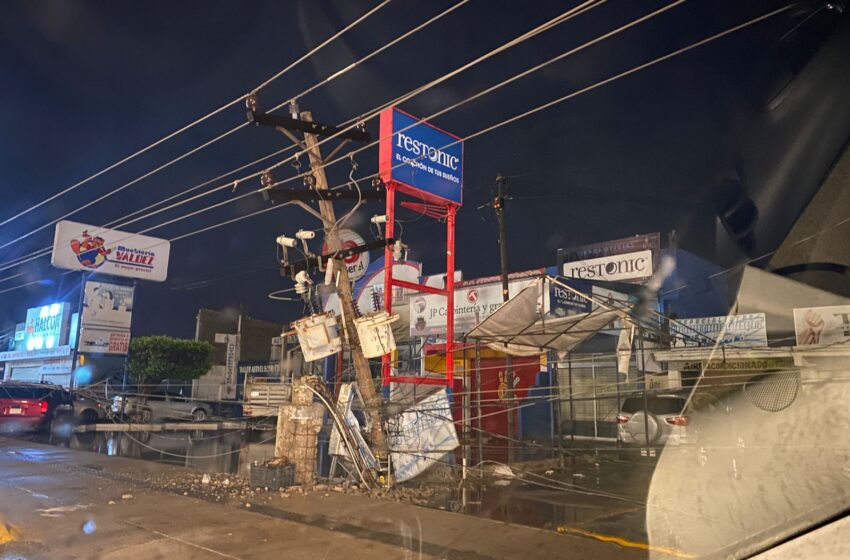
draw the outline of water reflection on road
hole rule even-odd
[[[211,473],[223,473],[248,475],[249,465],[254,461],[262,461],[274,457],[274,431],[243,431],[207,432],[198,430],[183,432],[98,432],[74,433],[66,443],[70,448],[108,455],[140,459],[176,465]]]
[[[470,481],[459,485],[457,479],[435,482],[424,505],[524,525],[553,530],[570,527],[646,542],[644,501],[654,464],[632,458],[626,461],[618,460],[610,448],[585,455],[582,460],[567,459],[564,465],[529,475],[519,472],[516,479],[498,484]],[[176,465],[210,473],[237,474],[248,477],[250,463],[274,458],[274,431],[231,431],[219,432],[189,431],[185,432],[98,432],[74,433],[67,439],[52,442],[72,449]]]

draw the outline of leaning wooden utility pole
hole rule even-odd
[[[374,453],[383,456],[386,451],[386,441],[384,435],[381,414],[381,399],[372,378],[370,366],[361,349],[354,320],[358,315],[355,307],[347,267],[339,266],[338,296],[344,317],[344,324],[351,349],[351,356],[355,371],[359,390],[363,398],[371,424],[371,441]],[[327,178],[323,167],[324,163],[316,135],[305,132],[304,139],[317,191],[328,191]],[[319,210],[324,222],[325,240],[330,251],[335,252],[342,250],[336,224],[337,220],[332,202],[328,200],[319,200]],[[300,113],[301,121],[312,122],[312,112],[306,111]]]

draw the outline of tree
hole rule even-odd
[[[212,365],[213,346],[207,342],[173,338],[166,336],[148,336],[131,339],[129,350],[128,374],[134,382],[148,386],[158,384],[165,379],[190,381],[208,372]]]

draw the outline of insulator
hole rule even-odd
[[[269,188],[275,183],[273,176],[271,172],[267,170],[262,173],[261,178],[261,184],[263,188]]]
[[[256,112],[259,106],[258,102],[258,98],[256,92],[252,92],[246,97],[245,102],[247,108],[251,111]]]
[[[373,285],[371,295],[372,303],[372,307],[374,311],[379,310],[381,306],[380,295]]]

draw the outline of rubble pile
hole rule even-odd
[[[186,495],[211,499],[218,502],[230,499],[254,497],[255,492],[249,485],[247,480],[239,475],[216,473],[207,473],[203,474],[188,472],[184,473],[172,473],[147,477],[142,480],[145,484],[155,489]]]

